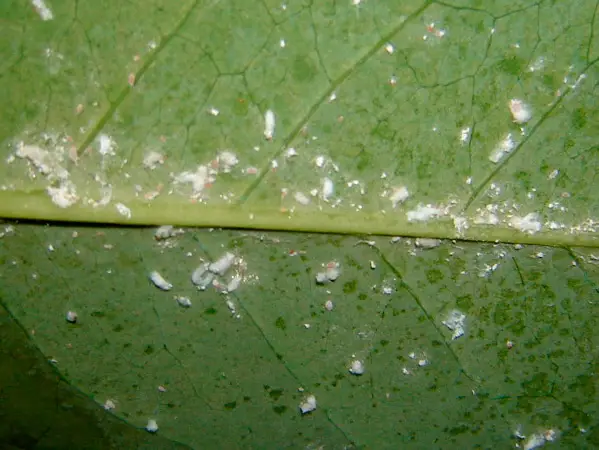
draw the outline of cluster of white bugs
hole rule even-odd
[[[145,154],[142,164],[145,168],[149,170],[153,170],[164,163],[166,158],[165,155],[156,151],[150,151]]]
[[[340,267],[339,263],[335,261],[331,261],[325,265],[325,270],[317,273],[316,276],[316,284],[326,284],[330,282],[335,281],[340,275]]]

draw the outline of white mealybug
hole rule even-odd
[[[317,406],[317,404],[316,399],[314,395],[309,395],[300,403],[299,407],[302,414],[306,414],[311,412],[315,410]]]
[[[145,428],[148,432],[153,433],[157,432],[159,428],[158,427],[156,420],[152,419],[149,419],[147,424]]]
[[[191,306],[192,304],[190,299],[188,298],[190,297],[182,296],[175,296],[175,299],[180,306],[186,308],[192,307]]]
[[[415,246],[424,249],[431,249],[437,247],[442,243],[439,239],[427,238],[417,238],[415,241]]]
[[[181,234],[171,225],[163,225],[156,229],[154,236],[156,240],[162,240],[167,239],[176,235],[177,234]]]
[[[68,311],[66,314],[65,319],[70,323],[76,323],[78,319],[78,314],[72,311]]]
[[[226,290],[227,293],[230,293],[236,290],[237,290],[241,283],[242,279],[240,275],[234,275],[227,285]]]
[[[524,124],[530,120],[532,116],[532,112],[530,106],[526,104],[522,101],[518,99],[511,99],[508,106],[513,118],[514,123],[520,124]]]
[[[235,254],[228,252],[223,255],[216,261],[209,265],[209,270],[213,273],[217,274],[223,277],[229,269],[233,264],[235,260]]]
[[[393,188],[393,192],[390,196],[390,200],[392,204],[393,209],[394,208],[400,203],[402,203],[406,201],[409,197],[409,193],[408,189],[404,186],[399,187]]]
[[[131,212],[130,208],[129,208],[125,205],[121,203],[117,203],[115,206],[120,215],[121,215],[127,218],[128,219],[130,219],[132,215]]]
[[[349,369],[349,372],[353,374],[358,376],[364,374],[365,370],[365,368],[361,360],[355,360],[351,362],[351,365]]]
[[[295,200],[302,205],[308,205],[310,202],[310,200],[304,193],[300,192],[295,192],[294,197]]]
[[[324,305],[325,309],[328,311],[332,311],[334,308],[334,304],[332,300],[327,300]]]
[[[192,273],[191,278],[192,283],[195,285],[200,285],[204,279],[205,278],[205,274],[207,273],[209,269],[210,263],[203,263],[195,269]],[[209,284],[209,282],[205,284]]]
[[[166,291],[172,289],[173,285],[164,279],[160,273],[156,271],[152,271],[149,276],[150,279],[155,286],[160,289]]]
[[[330,198],[334,193],[334,185],[332,180],[328,178],[324,178],[322,181],[322,197],[324,201],[328,201]]]
[[[264,117],[265,123],[264,135],[267,140],[272,140],[273,136],[274,136],[275,126],[275,116],[273,111],[271,110],[267,110]]]

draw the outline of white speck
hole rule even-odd
[[[356,6],[360,5],[361,1],[362,0],[352,0],[352,5]]]
[[[171,225],[163,225],[156,229],[153,237],[157,240],[162,240],[177,236],[184,233],[184,229],[176,229]]]
[[[74,184],[71,181],[67,180],[61,183],[58,188],[50,186],[46,189],[47,192],[50,196],[54,204],[61,208],[67,208],[75,204],[79,199],[76,193],[76,189]]]
[[[305,329],[310,329],[311,327],[312,326],[308,323],[304,323],[303,325]]]
[[[123,216],[128,219],[130,219],[132,215],[131,212],[130,208],[129,208],[125,205],[121,203],[117,203],[115,206],[119,214]]]
[[[113,139],[109,136],[105,134],[100,134],[99,137],[99,142],[100,146],[99,151],[101,155],[105,156],[110,155],[115,155],[114,151],[115,143]]]
[[[334,304],[332,300],[327,300],[324,305],[325,309],[328,311],[332,311],[334,308]]]
[[[383,294],[385,295],[389,295],[393,294],[393,288],[389,286],[383,286],[382,291]]]
[[[161,274],[160,273],[156,271],[152,271],[149,276],[150,279],[155,286],[160,289],[166,291],[172,289],[173,285],[163,278]]]
[[[216,117],[217,116],[221,113],[220,112],[217,108],[213,107],[210,107],[208,111],[209,114]]]
[[[190,299],[188,298],[190,297],[182,296],[175,296],[175,299],[180,306],[186,308],[192,307],[191,306],[192,304]]]
[[[66,314],[65,319],[66,317],[67,322],[72,323],[76,323],[78,319],[78,314],[72,311],[68,311]]]
[[[370,263],[370,267],[372,270],[376,269],[376,263],[372,260],[370,260],[369,265]]]
[[[452,340],[454,340],[464,335],[465,332],[464,328],[466,316],[458,310],[452,310],[447,317],[442,323],[448,328],[453,331]]]
[[[402,373],[405,375],[410,375],[413,373],[410,370],[405,367],[402,368]]]
[[[348,371],[354,375],[360,376],[360,375],[364,374],[365,370],[365,368],[361,360],[355,360],[351,362],[351,365]]]
[[[295,148],[288,148],[285,153],[285,155],[287,158],[291,158],[298,155],[298,154]]]
[[[116,408],[115,402],[113,400],[109,399],[107,399],[104,404],[103,407],[106,411],[112,410]]]
[[[32,4],[35,9],[43,21],[53,20],[54,16],[53,17],[53,13],[43,0],[32,0]]]
[[[152,419],[150,419],[147,424],[145,428],[148,432],[153,433],[157,432],[159,428],[158,427],[156,420]]]
[[[408,189],[404,186],[399,187],[393,188],[393,191],[389,198],[392,204],[392,207],[395,208],[399,203],[403,203],[404,202],[408,199],[410,195]]]
[[[216,261],[209,265],[209,269],[212,273],[217,274],[223,277],[229,269],[233,264],[235,260],[235,254],[228,252],[223,255]]]
[[[238,164],[239,161],[237,157],[233,152],[225,150],[220,152],[217,157],[217,160],[220,170],[225,173],[229,173],[234,166]]]
[[[473,181],[473,179],[470,175],[466,180],[466,184],[471,185]]]
[[[325,157],[321,155],[320,155],[316,157],[314,161],[316,166],[320,168],[323,168],[325,164]]]
[[[210,263],[203,263],[195,269],[192,273],[191,278],[192,283],[196,286],[205,288],[207,286],[211,283],[214,277],[212,273],[209,270]]]
[[[442,215],[442,211],[440,209],[433,207],[429,205],[417,205],[419,206],[415,209],[407,212],[407,219],[409,222],[420,221],[427,221],[433,218],[438,217]]]
[[[462,144],[466,144],[470,141],[471,133],[471,128],[469,127],[464,127],[460,132],[460,141]]]
[[[392,86],[396,86],[397,84],[397,77],[393,75],[393,76],[390,77],[388,83]]]
[[[510,219],[509,225],[519,230],[519,231],[526,232],[530,234],[533,234],[540,231],[542,227],[542,225],[539,219],[539,213],[530,213],[523,217],[515,216]]]
[[[271,168],[273,171],[277,169],[279,165],[277,160],[276,159],[271,161]]]
[[[47,249],[49,252],[53,252],[55,249],[53,245],[52,244],[48,244]]]
[[[164,155],[158,152],[154,151],[149,151],[144,157],[143,161],[143,165],[146,169],[153,170],[157,168],[160,165],[164,164],[165,159]]]
[[[522,101],[517,99],[511,99],[508,106],[513,118],[513,121],[518,124],[523,124],[529,121],[532,116],[532,112],[529,106]]]
[[[384,48],[385,48],[385,51],[389,54],[393,54],[395,50],[395,48],[392,43],[387,43]]]
[[[459,234],[461,234],[470,227],[467,219],[465,217],[455,216],[453,217],[454,227],[458,233]]]
[[[275,116],[273,111],[271,110],[267,110],[264,117],[265,123],[264,135],[267,140],[272,140],[274,135],[275,129]]]
[[[332,180],[328,178],[324,178],[322,181],[322,197],[324,201],[328,201],[330,198],[334,193],[334,185]]]
[[[310,195],[313,197],[316,197],[318,195],[319,191],[319,190],[315,188],[310,191]]]
[[[493,150],[489,156],[489,160],[494,163],[498,163],[502,159],[505,154],[510,153],[514,149],[516,145],[510,132]]]
[[[550,179],[551,180],[556,178],[559,174],[559,169],[555,169],[548,175],[548,179]]]
[[[534,257],[540,259],[544,258],[545,254],[542,252],[536,252],[538,253],[534,254]]]
[[[295,201],[302,205],[307,205],[310,203],[310,199],[304,193],[300,192],[295,192],[294,197]]]
[[[309,395],[300,403],[299,407],[302,414],[306,414],[315,410],[316,408],[316,399],[313,395]]]
[[[329,103],[334,101],[335,99],[336,101],[337,96],[335,92],[332,92],[329,97],[328,102],[329,100]]]
[[[431,249],[437,247],[442,243],[439,239],[423,238],[417,238],[415,241],[415,246],[424,249]]]

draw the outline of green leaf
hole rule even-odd
[[[20,225],[2,240],[0,297],[3,304],[67,380],[102,406],[110,399],[116,406],[112,412],[142,430],[149,419],[157,420],[160,435],[199,448],[340,448],[350,445],[367,448],[428,447],[433,443],[440,448],[506,447],[519,441],[513,435],[517,430],[527,436],[553,429],[564,448],[581,448],[596,443],[596,383],[592,375],[597,363],[598,274],[595,260],[587,253],[552,248],[445,242],[432,249],[417,247],[409,240],[372,242],[334,235],[260,234],[235,231],[190,231],[164,241],[154,241],[153,230],[40,227]],[[211,285],[201,292],[190,281],[191,272],[203,261],[215,261],[228,250],[237,256],[237,262],[217,283],[224,286],[237,275],[242,284],[227,296]],[[319,286],[314,278],[330,260],[339,264],[340,276],[333,282]],[[151,284],[147,275],[157,269],[174,287],[167,293]],[[453,310],[465,316],[463,337],[446,325]],[[298,407],[309,394],[316,396],[317,410],[302,416]],[[366,372],[358,376],[349,371],[354,360],[362,362]],[[189,296],[190,308],[178,306],[176,296]],[[68,310],[77,313],[76,324],[64,320]]]
[[[100,436],[92,445],[128,448],[190,446],[196,448],[495,448],[559,440],[560,449],[598,446],[596,393],[598,276],[596,251],[599,196],[594,186],[599,165],[597,91],[598,73],[597,2],[467,1],[275,1],[189,0],[181,2],[2,2],[3,37],[0,41],[1,112],[0,217],[49,221],[152,225],[203,226],[157,241],[149,228],[15,224],[0,229],[0,301],[4,331],[19,326],[54,367],[43,366],[24,336],[2,339],[2,349],[19,370],[32,360],[44,375],[37,379],[3,374],[10,407],[23,395],[23,407],[11,414],[4,440],[23,447],[22,432],[40,445],[82,447],[75,435]],[[235,255],[234,267],[198,293],[190,274],[204,261],[214,262],[228,251]],[[62,381],[57,396],[31,397],[29,385],[44,393],[59,375]],[[148,278],[156,270],[174,287],[162,292]],[[303,415],[299,409],[309,394],[316,397],[317,409]],[[442,238],[440,242],[389,239],[372,235]],[[271,140],[265,127],[267,111],[274,112],[276,126]],[[76,418],[94,426],[63,432]],[[159,424],[156,437],[143,430],[150,418]],[[340,277],[325,285],[327,263]],[[237,279],[241,286],[227,295],[222,288]],[[220,228],[272,230],[277,232],[226,231]],[[189,309],[177,303],[177,297],[189,297]]]
[[[596,136],[599,113],[595,105],[598,57],[592,26],[597,2],[577,2],[576,6],[530,2],[497,2],[487,10],[470,3],[413,2],[281,3],[190,0],[167,5],[142,2],[63,5],[45,22],[27,4],[8,2],[2,7],[9,23],[1,81],[10,89],[0,105],[5,116],[0,132],[6,163],[1,165],[0,215],[5,217],[73,221],[241,227],[263,229],[424,236],[587,246],[597,246],[596,214],[599,200],[592,182],[599,163]],[[527,123],[514,123],[508,106],[512,100],[521,101],[533,112]],[[276,119],[273,140],[265,140],[265,113],[273,110]],[[422,224],[408,213],[430,203],[430,220]],[[323,179],[331,180],[334,192],[324,192]],[[287,156],[292,147],[298,156]]]

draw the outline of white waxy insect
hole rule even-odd
[[[353,374],[359,376],[365,373],[365,368],[363,362],[359,360],[355,360],[351,362],[351,365],[349,369],[349,372]]]
[[[106,411],[112,410],[116,408],[116,405],[114,401],[110,399],[107,399],[104,404],[103,407]]]
[[[301,192],[295,192],[294,197],[295,201],[302,205],[308,205],[310,202],[310,200],[308,196]]]
[[[334,185],[332,180],[328,178],[324,178],[322,181],[322,197],[324,201],[328,201],[334,193]]]
[[[372,270],[376,269],[376,263],[372,260],[370,260],[370,267]]]
[[[395,48],[393,44],[389,43],[388,42],[385,46],[385,51],[389,54],[393,54],[395,50]]]
[[[180,306],[186,308],[192,307],[191,306],[192,304],[190,299],[188,298],[190,297],[182,296],[175,296],[175,299]]]
[[[152,419],[149,419],[147,424],[145,428],[148,432],[153,433],[157,432],[159,428],[157,423],[156,420]]]
[[[157,271],[152,271],[149,276],[150,279],[155,286],[160,289],[166,291],[172,289],[173,285],[163,278],[161,274]]]
[[[164,155],[158,152],[154,151],[149,151],[144,157],[143,161],[143,165],[146,169],[153,170],[157,168],[160,165],[164,164],[165,159]]]
[[[223,277],[233,264],[235,260],[235,254],[228,252],[223,255],[216,261],[210,264],[208,268],[212,273],[217,274]]]
[[[423,238],[417,238],[415,241],[415,246],[424,249],[431,249],[439,246],[441,242],[439,239]]]
[[[393,191],[390,196],[389,198],[392,204],[392,207],[395,208],[399,203],[403,203],[404,202],[408,199],[410,194],[409,193],[408,189],[404,186],[400,186],[393,189]]]
[[[320,168],[323,168],[325,164],[326,161],[324,156],[322,155],[318,155],[315,159],[314,161],[316,166]]]
[[[225,150],[219,153],[217,157],[217,161],[220,169],[225,173],[229,173],[234,166],[238,164],[239,161],[237,157],[233,152]]]
[[[330,281],[334,281],[339,277],[340,273],[340,268],[339,263],[332,261],[334,262],[329,262],[327,265],[325,274]]]
[[[328,311],[332,311],[334,308],[334,304],[332,300],[327,300],[324,305],[325,309]]]
[[[299,407],[302,414],[306,414],[311,412],[315,410],[317,406],[317,404],[316,399],[314,395],[309,395],[300,403]]]
[[[241,283],[242,277],[236,273],[229,282],[226,287],[226,293],[230,293],[238,289]]]
[[[78,319],[78,317],[77,313],[72,311],[68,311],[65,316],[66,321],[70,323],[76,323]]]
[[[287,158],[291,158],[298,155],[298,154],[295,148],[288,148],[285,153],[285,155]]]
[[[216,117],[217,116],[221,113],[220,112],[217,108],[213,107],[210,107],[208,111],[209,114]]]
[[[207,285],[211,283],[213,277],[207,280],[206,274],[210,274],[213,275],[209,270],[210,263],[204,263],[199,266],[192,272],[191,279],[192,283],[197,286],[202,286],[206,287]]]
[[[264,117],[265,123],[264,135],[267,140],[272,140],[274,135],[275,129],[275,116],[273,111],[271,110],[267,110]]]
[[[326,272],[318,272],[316,275],[316,283],[319,284],[326,284],[330,282],[329,278],[327,276]]]
[[[130,219],[132,215],[131,212],[130,208],[129,208],[125,205],[121,203],[117,203],[115,206],[119,214],[127,218],[128,219]]]
[[[508,106],[513,118],[514,123],[523,124],[527,122],[531,119],[532,115],[532,111],[529,105],[518,99],[511,99]]]
[[[163,225],[156,229],[154,236],[156,240],[164,240],[175,236],[183,233],[183,230],[179,229],[180,230],[175,229],[172,225]]]

